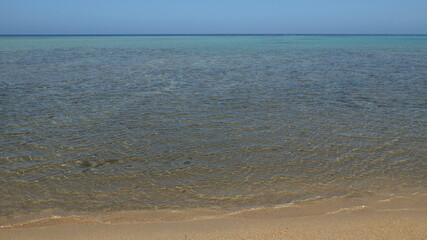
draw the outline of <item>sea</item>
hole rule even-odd
[[[369,196],[387,197],[427,192],[427,35],[100,35],[52,36],[0,36],[0,217],[5,221],[26,216],[60,216],[64,214],[106,213],[125,210],[216,209],[238,210],[264,206],[275,206],[313,199],[354,198]]]

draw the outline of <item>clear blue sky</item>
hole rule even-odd
[[[340,34],[353,33],[389,33],[414,34],[427,33],[427,0],[0,0],[0,34],[118,34],[122,33],[149,34],[234,33],[336,33]]]

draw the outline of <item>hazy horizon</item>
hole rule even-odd
[[[312,0],[303,0],[299,2],[271,0],[263,2],[252,0],[245,1],[241,0],[226,1],[222,0],[213,2],[190,0],[179,1],[161,0],[156,1],[150,0],[142,1],[128,0],[124,1],[110,0],[105,1],[95,0],[56,1],[52,0],[24,0],[20,1],[5,1],[1,3],[0,14],[0,35],[80,35],[123,34],[272,34],[427,34],[427,2],[419,0],[379,0],[374,2],[366,0],[356,1],[348,1],[330,0],[321,2]]]
[[[69,33],[63,34],[59,33],[53,34],[28,34],[24,33],[20,34],[9,34],[0,34],[0,36],[427,36],[427,33],[410,33],[406,34],[392,33],[389,34],[385,33],[373,33],[369,34],[359,33],[347,33],[343,34],[329,33],[319,33],[315,34],[309,33],[301,33],[297,34],[291,33],[252,33],[248,34],[242,33],[197,33],[176,34],[164,33],[160,34],[142,33],[88,33],[84,34],[78,33]]]

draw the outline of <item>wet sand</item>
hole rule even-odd
[[[239,239],[355,239],[427,239],[427,195],[416,194],[411,196],[386,199],[338,199],[331,201],[324,200],[304,202],[279,207],[259,208],[230,213],[213,210],[188,210],[172,211],[168,210],[150,211],[138,211],[118,212],[102,216],[87,216],[83,217],[71,216],[64,218],[51,218],[24,223],[5,225],[0,230],[0,239],[65,239],[181,239]]]

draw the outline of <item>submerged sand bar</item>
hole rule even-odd
[[[267,239],[420,239],[427,239],[427,195],[421,194],[415,194],[410,196],[381,199],[353,199],[318,200],[275,207],[254,208],[236,212],[222,212],[218,210],[173,210],[145,211],[124,211],[95,216],[74,216],[49,218],[22,223],[4,224],[0,230],[0,239],[138,239]]]

